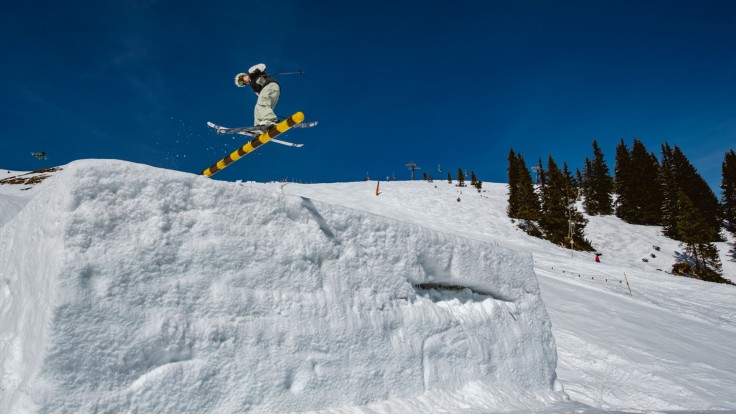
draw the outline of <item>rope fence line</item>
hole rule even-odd
[[[550,266],[550,269],[554,271],[554,270],[561,271],[563,275],[568,275],[572,277],[576,277],[587,280],[589,276],[590,276],[590,280],[602,282],[607,283],[618,283],[622,285],[625,284],[629,295],[633,296],[627,275],[624,271],[623,275],[624,279],[616,278],[609,276],[605,275],[601,276],[585,275],[584,273],[573,272],[560,268],[555,268],[554,266]]]

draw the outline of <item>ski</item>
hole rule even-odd
[[[276,143],[287,146],[299,148],[303,146],[303,144],[299,143],[294,143],[286,141],[284,141],[276,139],[272,139],[273,142]]]
[[[275,143],[283,145],[292,147],[296,147],[298,148],[303,146],[303,144],[299,143],[294,143],[277,139],[272,139],[271,141]],[[239,134],[251,137],[257,137],[257,134],[250,132],[240,132],[236,134]]]
[[[215,129],[218,134],[237,134],[247,132],[251,132],[259,130],[261,131],[265,130],[269,126],[256,126],[242,127],[230,128],[218,125],[214,123],[208,121],[207,125],[212,128]],[[292,127],[293,128],[310,128],[315,126],[319,123],[316,121],[309,122],[302,122]]]
[[[223,169],[232,163],[238,160],[243,156],[253,151],[257,148],[304,121],[304,114],[301,112],[297,112],[286,120],[282,121],[264,133],[255,138],[208,168],[203,171],[200,175],[205,175],[210,177],[219,171]]]

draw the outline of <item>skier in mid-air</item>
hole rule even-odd
[[[282,145],[300,148],[303,144],[288,142],[275,138],[291,128],[310,128],[318,125],[317,121],[305,121],[303,112],[299,111],[279,122],[279,117],[275,114],[274,109],[280,97],[280,86],[271,75],[266,73],[266,65],[261,63],[253,66],[245,73],[238,73],[235,77],[235,83],[237,87],[243,87],[249,84],[258,97],[254,111],[254,126],[230,128],[208,121],[207,125],[212,128],[219,134],[238,134],[255,137],[240,148],[203,171],[201,174],[210,177],[243,156],[253,151],[263,144],[271,141]],[[298,74],[302,76],[303,71],[297,72],[283,72],[274,75]]]
[[[254,131],[258,134],[262,133],[279,122],[274,110],[280,96],[280,85],[271,76],[266,73],[266,65],[261,63],[251,67],[247,73],[240,73],[236,75],[235,80],[236,86],[243,87],[249,84],[258,97],[254,110],[254,126],[264,126],[262,131]]]
[[[47,160],[45,151],[41,151],[43,152],[33,152],[31,153],[33,157],[37,158],[39,160]]]

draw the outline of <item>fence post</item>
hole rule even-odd
[[[625,271],[624,273],[625,279],[626,281],[630,296],[633,296],[631,290],[631,286],[630,288],[629,282],[627,278]]]

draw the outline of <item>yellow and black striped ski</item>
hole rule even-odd
[[[210,177],[216,173],[239,159],[243,156],[253,151],[262,145],[288,130],[292,127],[304,121],[304,113],[298,112],[286,119],[259,136],[208,168],[204,170],[201,174]]]

